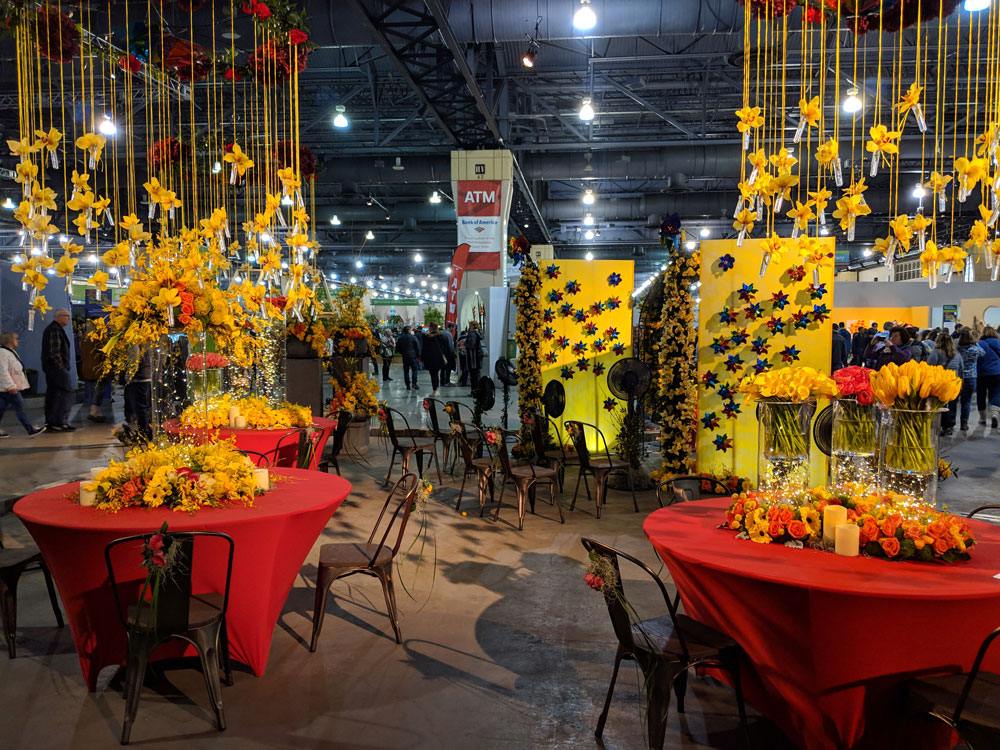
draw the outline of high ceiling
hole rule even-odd
[[[507,147],[516,155],[518,182],[513,221],[534,242],[551,241],[560,256],[635,258],[640,273],[654,270],[665,258],[657,230],[665,214],[678,213],[687,229],[708,229],[712,237],[729,236],[741,158],[733,111],[742,105],[743,7],[735,0],[593,0],[598,25],[586,35],[572,28],[576,0],[338,0],[309,0],[310,37],[318,46],[300,80],[302,139],[320,158],[316,216],[324,247],[321,265],[347,278],[358,255],[365,261],[364,273],[395,278],[424,273],[441,282],[455,244],[454,210],[450,200],[449,154],[454,148]],[[838,241],[838,262],[857,257],[885,225],[875,200],[876,216],[861,228],[853,245]],[[870,34],[861,38],[859,86],[875,89],[875,48]],[[918,179],[920,142],[904,138],[901,171]],[[16,96],[0,96],[0,126],[16,128]],[[198,37],[212,38],[208,3],[194,14]],[[796,91],[801,68],[796,51],[790,52],[786,84]],[[229,30],[227,0],[216,3],[216,35]],[[844,54],[853,53],[854,35],[829,32],[830,49],[838,38]],[[577,116],[584,97],[591,97],[597,117],[586,123]],[[339,130],[331,125],[336,105],[343,105],[351,127]],[[520,59],[533,39],[538,48],[534,68],[525,68]],[[915,37],[907,31],[902,44],[904,61],[915,56]],[[589,209],[579,200],[588,187],[598,198]],[[437,206],[427,200],[435,189],[447,197]],[[9,88],[14,73],[7,64],[0,75]],[[586,211],[593,212],[594,226],[583,224]],[[130,4],[145,14],[146,0]],[[186,12],[176,24],[186,30]],[[789,27],[799,28],[797,10]],[[363,242],[368,229],[376,239]]]

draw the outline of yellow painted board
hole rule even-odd
[[[919,306],[915,307],[853,307],[835,308],[832,320],[836,323],[844,322],[848,327],[859,321],[869,326],[874,320],[880,331],[886,321],[890,321],[900,324],[906,324],[922,328],[928,328],[930,321],[930,312],[928,306]]]

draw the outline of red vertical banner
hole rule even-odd
[[[465,246],[468,257],[462,269],[492,271],[500,268],[501,253],[505,248],[505,228],[506,220],[503,209],[504,182],[500,180],[458,180],[455,200],[458,225],[458,247]]]
[[[469,255],[469,246],[465,242],[457,246],[451,265],[451,273],[449,277],[446,299],[446,305],[445,322],[446,326],[453,323],[457,324],[458,316],[458,293],[462,284],[465,269],[468,263]]]

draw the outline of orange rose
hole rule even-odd
[[[183,325],[186,326],[190,324],[192,319],[190,314],[185,313],[181,313],[178,317],[179,322]]]
[[[904,537],[908,539],[915,540],[920,539],[923,535],[922,529],[918,523],[911,522],[904,524]]]
[[[779,512],[778,519],[784,525],[786,525],[793,520],[793,514],[790,508],[782,507]]]
[[[776,520],[772,520],[769,526],[768,533],[772,538],[776,538],[781,536],[784,532],[784,529],[780,522]]]
[[[767,520],[772,521],[772,522],[778,520],[779,516],[779,508],[773,505],[768,508],[767,513]]]
[[[943,555],[951,549],[952,545],[948,539],[938,537],[934,542],[934,552],[940,555]]]
[[[896,557],[899,553],[900,549],[900,542],[894,537],[889,537],[885,538],[879,539],[879,543],[887,557],[892,558]]]
[[[879,534],[878,526],[874,518],[869,516],[864,519],[860,534],[860,540],[861,544],[866,544],[877,539]]]
[[[894,514],[884,519],[883,520],[880,525],[881,530],[884,535],[888,537],[894,536],[901,522],[901,516]]]
[[[797,540],[804,538],[808,534],[808,529],[802,521],[797,520],[793,520],[788,523],[787,530],[790,536]]]

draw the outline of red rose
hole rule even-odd
[[[812,7],[807,7],[805,14],[805,20],[809,23],[819,23],[823,15],[822,11],[820,9]]]
[[[150,537],[148,545],[153,552],[162,552],[164,545],[164,540],[162,534],[155,534]]]
[[[424,399],[422,403],[422,407],[425,411],[430,409],[430,403],[428,399]]]
[[[164,567],[166,562],[164,553],[162,551],[158,551],[153,553],[151,559],[152,564],[157,567]]]
[[[309,38],[308,33],[299,29],[291,29],[288,34],[288,40],[291,45],[298,45],[307,42]]]
[[[778,519],[782,524],[786,525],[790,523],[793,518],[793,514],[790,508],[782,508],[779,512]]]
[[[271,15],[271,10],[265,3],[261,2],[255,4],[253,11],[253,14],[260,20],[267,20]]]
[[[772,538],[778,538],[784,533],[784,529],[779,521],[776,520],[771,522],[769,526],[768,533]]]
[[[808,534],[808,529],[802,521],[798,520],[793,520],[787,525],[787,530],[790,536],[797,540],[804,538]]]
[[[864,518],[865,519],[860,532],[860,538],[861,544],[865,544],[869,542],[874,541],[878,538],[879,532],[878,524],[876,523],[875,519],[871,517]]]
[[[129,54],[129,55],[120,57],[118,63],[119,67],[124,71],[135,73],[141,69],[141,63],[135,55]]]
[[[255,3],[251,2],[245,2],[241,4],[241,12],[247,15],[253,15],[255,8]]]
[[[224,75],[224,79],[231,81],[238,81],[242,79],[242,77],[236,69],[232,67],[230,67],[225,70]]]
[[[899,553],[900,549],[900,542],[894,537],[885,538],[879,539],[879,543],[886,556],[890,558],[896,557]]]

